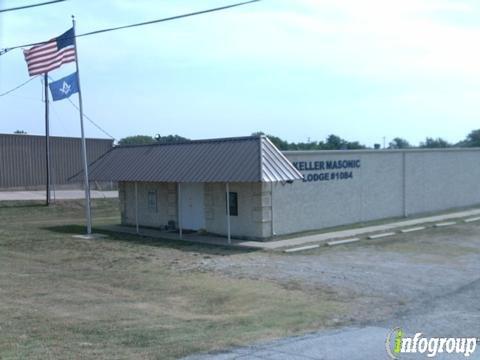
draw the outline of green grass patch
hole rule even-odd
[[[71,235],[83,231],[83,205],[81,201],[66,201],[47,208],[38,204],[0,206],[0,359],[172,359],[200,351],[209,351],[265,339],[280,337],[325,327],[336,314],[348,312],[347,305],[332,300],[331,294],[307,293],[296,287],[286,288],[265,280],[232,279],[217,273],[196,270],[194,264],[204,256],[242,256],[238,250],[108,233],[108,238],[92,240],[75,239]],[[114,199],[94,200],[94,223],[118,221],[118,204]]]

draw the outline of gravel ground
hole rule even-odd
[[[313,349],[322,346],[322,351],[314,351],[306,358],[323,359],[337,359],[335,349],[339,344],[338,339],[354,341],[350,334],[356,334],[365,341],[371,341],[376,347],[376,354],[367,346],[361,356],[385,354],[377,345],[383,342],[389,329],[399,326],[411,332],[419,331],[436,336],[480,336],[480,235],[480,223],[460,224],[446,228],[432,228],[415,233],[397,235],[388,239],[366,240],[359,243],[330,248],[326,247],[297,254],[269,253],[240,254],[226,258],[218,257],[202,260],[189,266],[219,273],[232,278],[269,279],[289,288],[295,287],[314,292],[327,291],[337,298],[342,298],[355,308],[345,319],[339,314],[338,327],[332,338],[332,331],[320,333],[245,349],[237,349],[227,355],[244,354],[240,358],[283,358],[275,350],[284,349],[285,344],[307,341]],[[267,351],[266,357],[258,356],[258,351]],[[305,345],[306,353],[310,346]]]

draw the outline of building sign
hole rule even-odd
[[[361,168],[361,161],[357,159],[355,160],[337,160],[315,161],[298,161],[292,162],[296,169],[300,171],[304,177],[303,182],[313,182],[324,181],[343,180],[352,179],[354,175],[353,170]]]

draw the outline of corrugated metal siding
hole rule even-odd
[[[160,144],[141,146],[122,146],[116,147],[90,166],[90,180],[105,181],[144,181],[177,182],[258,182],[285,181],[302,179],[302,176],[274,145],[264,137],[242,137],[222,139],[203,140],[172,144]],[[262,154],[262,150],[268,153]]]
[[[262,182],[273,182],[294,180],[303,178],[303,176],[293,165],[275,146],[267,137],[262,138],[261,147],[262,145]]]
[[[9,134],[0,134],[0,188],[8,188],[46,185],[45,156],[45,136],[40,136]],[[67,184],[70,177],[82,169],[81,148],[81,142],[79,138],[56,137],[50,137],[50,150],[51,178],[52,184]],[[113,140],[103,139],[87,139],[87,156],[89,162],[93,162],[113,147]]]

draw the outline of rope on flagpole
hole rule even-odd
[[[115,137],[114,137],[94,121],[90,118],[84,113],[83,112],[83,117],[86,119],[100,131],[104,134],[109,137],[113,140],[115,140]],[[67,98],[67,99],[74,108],[78,111],[80,111],[80,108],[69,98]],[[55,81],[49,74],[48,77],[51,81]]]
[[[3,96],[4,96],[22,87],[27,84],[31,81],[39,77],[41,75],[37,75],[37,76],[32,77],[26,81],[12,89],[9,90],[3,93],[0,93],[0,97]]]
[[[93,120],[85,114],[82,116],[86,119],[101,132],[113,140],[115,140],[115,137],[114,137]],[[9,90],[3,93],[0,93],[0,97],[7,95],[22,87],[27,84],[31,81],[41,76],[39,75],[33,77],[21,84],[12,89]],[[67,100],[71,103],[71,105],[79,111],[79,109],[77,105],[68,98]],[[53,80],[53,79],[49,76],[50,80],[54,81]]]
[[[116,139],[99,125],[90,118],[84,113],[83,112],[83,117],[86,119],[100,131],[104,134],[109,137],[113,140],[115,140]],[[69,98],[66,99],[71,103],[71,105],[74,107],[79,111],[80,111],[79,107]]]
[[[82,116],[86,119],[100,131],[107,136],[115,141],[115,137],[114,137],[94,121],[85,114]],[[3,93],[0,93],[0,97],[3,96],[7,95],[22,87],[27,84],[31,81],[41,76],[39,75],[33,77],[21,84],[12,89],[9,90]],[[68,98],[67,100],[71,103],[71,105],[79,111],[79,109],[77,105]],[[50,80],[54,81],[55,80],[48,76]]]
[[[163,22],[204,14],[229,9],[235,7],[241,6],[261,1],[262,0],[251,0],[219,7],[180,15],[138,23],[115,27],[97,30],[73,36],[74,38],[87,36],[94,35],[107,32],[136,27],[148,25]],[[47,42],[45,41],[41,42],[38,42],[14,46],[0,49],[0,56],[3,55],[9,51],[23,47],[27,47],[44,44]],[[71,38],[65,38],[66,40]]]

